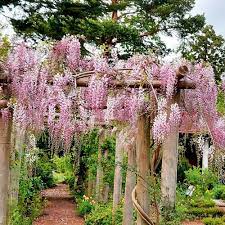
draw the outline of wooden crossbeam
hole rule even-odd
[[[123,88],[127,87],[132,88],[140,88],[138,87],[147,88],[152,88],[152,87],[156,89],[161,88],[163,84],[160,80],[145,81],[137,80],[133,80],[128,82],[122,81],[113,80],[110,84],[111,87],[119,88]],[[176,73],[177,77],[177,89],[195,89],[196,87],[195,83],[191,81],[183,79],[188,72],[188,67],[184,65],[179,67]],[[88,87],[90,78],[95,72],[96,71],[88,71],[75,75],[76,83],[77,87]],[[0,85],[4,87],[8,85],[11,81],[5,78],[1,77],[0,78]],[[1,100],[0,103],[0,109],[7,107],[7,101],[5,100]],[[124,69],[120,70],[118,71],[125,71],[130,69]]]
[[[134,88],[140,88],[138,87],[146,88],[150,88],[152,84],[152,86],[157,89],[158,88],[162,87],[162,82],[158,80],[154,80],[150,82],[136,81],[131,81],[128,83],[127,83],[123,81],[112,81],[110,85],[117,88],[127,87]],[[177,88],[180,89],[195,89],[195,87],[196,87],[194,82],[185,80],[179,80],[177,84]],[[82,77],[76,79],[76,83],[78,87],[88,87],[90,77]]]

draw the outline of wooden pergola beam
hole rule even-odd
[[[112,81],[110,85],[116,88],[124,88],[122,87],[137,88],[141,87],[144,88],[151,88],[151,84],[153,87],[154,88],[161,88],[162,86],[162,82],[158,80],[153,80],[150,84],[149,82],[137,81],[129,81],[129,84],[127,81],[127,83],[123,81]],[[196,87],[194,82],[185,80],[179,80],[177,84],[177,88],[180,89],[195,89],[195,87]],[[76,79],[76,83],[78,87],[88,87],[90,77],[82,77]]]

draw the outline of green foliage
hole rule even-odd
[[[112,221],[112,203],[108,203],[107,205],[99,205],[101,204],[96,205],[94,209],[92,210],[90,214],[87,215],[85,221],[85,225],[113,225]],[[115,214],[115,223],[113,224],[120,225],[122,224],[122,214],[123,216],[122,210],[122,206],[119,206],[116,211]]]
[[[74,177],[74,171],[72,162],[71,155],[68,154],[62,157],[54,156],[53,161],[55,169],[54,174],[55,181],[58,183],[66,181],[64,182],[68,183],[71,187],[71,184],[73,187]]]
[[[199,61],[203,61],[212,65],[213,68],[216,75],[217,80],[221,79],[220,78],[220,76],[225,70],[225,42],[224,38],[220,35],[217,35],[214,30],[212,26],[205,26],[199,33],[195,34],[190,37],[188,37],[181,47],[181,51],[184,57],[188,59],[188,60]]]
[[[71,162],[71,157],[68,153],[68,155],[66,155],[62,157],[54,156],[53,161],[53,162],[55,165],[56,171],[60,173],[65,173],[63,174],[71,173],[73,170],[73,166]]]
[[[189,205],[193,207],[206,208],[214,207],[215,206],[215,202],[210,198],[207,198],[203,196],[199,197],[195,198],[197,197],[195,197],[191,199],[190,200]]]
[[[52,187],[54,184],[52,172],[53,168],[53,164],[49,160],[43,152],[43,151],[37,148],[36,150],[38,151],[34,162],[32,162],[32,168],[29,161],[30,154],[29,156],[24,149],[24,151],[21,156],[21,165],[19,162],[17,166],[20,166],[19,189],[18,198],[18,203],[13,203],[10,207],[10,225],[31,225],[35,218],[40,214],[43,204],[42,199],[40,195],[40,191],[44,188]],[[15,164],[18,162],[16,160]]]
[[[29,178],[26,173],[26,170],[23,168],[20,179],[19,188],[19,196],[18,203],[15,205],[10,206],[12,210],[11,212],[10,219],[10,225],[32,225],[33,220],[38,216],[39,216],[42,206],[42,201],[39,192],[43,186],[43,183],[40,177],[33,177]]]
[[[218,112],[222,114],[223,116],[225,113],[225,99],[224,92],[220,90],[218,93],[217,104],[217,108]]]
[[[89,178],[89,180],[95,180],[97,172],[97,166],[101,166],[103,170],[104,177],[103,178],[104,184],[108,184],[113,187],[114,172],[115,160],[115,138],[110,136],[106,137],[101,145],[99,145],[99,132],[96,128],[81,137],[79,144],[81,146],[80,159],[79,167],[76,167],[77,170],[75,179],[77,179],[76,186],[74,192],[80,196],[83,196],[85,192],[85,184]],[[98,151],[100,147],[103,155],[103,156],[99,162],[98,158]]]
[[[179,161],[177,171],[177,176],[178,182],[183,182],[185,178],[185,171],[188,171],[191,167],[191,166],[187,159],[185,158],[183,158]]]
[[[185,193],[181,187],[178,187],[177,194],[177,199],[175,209],[163,209],[162,213],[161,214],[160,225],[180,225],[182,220],[189,218],[188,211],[187,198],[185,195]]]
[[[8,38],[6,37],[2,37],[2,39],[0,34],[0,61],[5,61],[11,48],[11,44]]]
[[[203,219],[203,223],[206,225],[225,225],[225,217],[219,218],[214,218],[208,217],[210,218],[205,218]]]
[[[10,216],[10,225],[32,225],[33,220],[39,216],[43,205],[41,198],[39,195],[40,194],[35,194],[32,198],[32,200],[29,205],[29,212],[24,208],[28,206],[26,204],[26,206],[21,203],[20,204],[16,206],[12,206],[13,208],[13,209]]]
[[[185,172],[187,183],[193,185],[203,193],[207,192],[206,191],[211,189],[217,184],[218,180],[217,176],[211,171],[210,170],[206,170],[202,171],[202,169],[198,168],[192,168],[194,169],[189,169],[189,170]]]
[[[103,157],[101,163],[101,164],[103,168],[104,174],[104,178],[103,176],[104,183],[106,183],[110,185],[111,186],[113,186],[114,175],[115,157],[115,148],[116,142],[114,137],[113,137],[110,136],[105,139],[103,145],[102,143],[101,149],[104,151],[108,151],[107,159],[106,157]]]
[[[164,42],[160,39],[160,33],[170,36],[175,30],[182,37],[192,34],[200,30],[205,25],[205,18],[201,15],[191,16],[190,12],[194,6],[195,0],[169,0],[163,1],[155,0],[151,1],[135,0],[123,0],[116,3],[106,2],[102,0],[89,0],[81,1],[65,0],[61,1],[55,0],[38,1],[30,0],[21,1],[17,0],[8,0],[4,5],[11,2],[15,5],[20,5],[22,13],[25,12],[23,17],[17,16],[11,19],[12,24],[17,32],[26,36],[30,36],[34,38],[44,38],[60,39],[65,35],[69,34],[78,35],[82,42],[94,44],[98,46],[107,45],[114,47],[119,44],[123,56],[129,56],[136,52],[148,52],[150,50],[159,54],[164,54],[168,52]],[[112,14],[116,14],[118,12],[119,17],[112,18]]]
[[[195,216],[199,218],[210,217],[220,217],[224,215],[224,211],[223,213],[220,209],[217,208],[219,207],[211,207],[207,208],[193,208],[189,209],[188,213]]]
[[[83,199],[78,200],[78,211],[80,216],[84,216],[90,213],[94,208],[96,203],[92,198],[91,196],[90,198],[84,195],[83,198]]]
[[[218,185],[214,187],[213,192],[213,197],[216,199],[220,199],[225,200],[225,185]]]
[[[46,188],[53,187],[55,184],[53,177],[53,173],[52,172],[53,168],[53,164],[45,159],[46,158],[41,158],[37,160],[36,169],[36,176],[40,177],[43,183],[43,187]]]

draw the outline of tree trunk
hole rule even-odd
[[[204,169],[208,169],[209,154],[209,142],[208,138],[206,138],[204,139],[203,150],[202,148],[203,153],[202,166],[203,171]]]
[[[136,183],[136,150],[135,145],[133,145],[131,144],[128,149],[128,167],[126,177],[126,178],[125,197],[123,213],[123,225],[131,225],[134,223],[133,218],[133,207],[132,196],[132,192],[135,187]]]
[[[0,114],[0,225],[6,225],[7,223],[8,200],[9,177],[9,163],[10,157],[11,137],[11,121],[8,121],[7,125],[6,123],[5,123]]]
[[[116,140],[115,165],[114,183],[113,198],[113,210],[115,211],[121,199],[122,189],[122,172],[123,154],[123,146],[121,142],[123,137],[123,131],[121,131],[116,134]]]
[[[162,145],[162,150],[163,154],[162,161],[161,182],[162,203],[162,207],[169,209],[173,209],[175,206],[176,196],[177,174],[178,152],[179,127],[178,129],[178,127],[166,137],[166,138]],[[180,95],[180,93],[177,93],[168,105],[168,109],[171,109],[170,108],[171,104],[175,102],[179,103]],[[168,115],[170,114],[170,110],[168,110]]]
[[[150,202],[148,190],[148,180],[150,173],[150,120],[149,116],[145,114],[146,115],[143,115],[138,118],[137,127],[136,151],[137,157],[137,173],[138,173],[136,190],[137,198],[138,201],[141,207],[144,211],[145,213],[149,215],[150,207]],[[138,213],[137,218],[137,225],[146,225],[148,224],[144,221]]]

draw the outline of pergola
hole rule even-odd
[[[144,114],[144,115],[139,116],[137,123],[136,152],[137,172],[142,176],[137,178],[137,184],[132,196],[134,205],[138,213],[137,225],[154,224],[149,217],[150,204],[149,203],[148,190],[145,188],[146,184],[145,180],[147,180],[150,174],[150,150],[152,135],[151,127],[153,120],[151,115]],[[173,207],[175,203],[176,189],[177,177],[178,149],[177,151],[178,143],[179,130],[178,128],[166,137],[166,139],[162,145],[162,150],[163,154],[162,159],[162,178],[161,184],[162,200],[164,207]],[[0,116],[0,171],[2,171],[2,176],[0,176],[0,192],[5,194],[8,190],[8,185],[3,182],[9,175],[9,161],[11,138],[11,121],[5,124],[1,115]],[[187,66],[180,66],[176,73],[177,81],[177,85],[176,92],[168,105],[170,105],[176,102],[179,106],[181,94],[180,90],[189,89],[195,89],[195,83],[186,79],[185,75],[189,72]],[[120,89],[126,87],[132,88],[159,89],[162,85],[161,81],[157,80],[153,80],[150,82],[145,82],[138,80],[132,81],[128,84],[124,81],[113,80],[110,84],[112,87]],[[86,72],[75,75],[76,83],[77,87],[88,87],[89,82],[91,75],[95,73],[95,71],[89,71],[91,72]],[[0,78],[0,86],[9,100],[10,95],[9,86],[11,81],[4,78]],[[0,199],[0,219],[5,218],[8,210],[4,207],[7,203],[7,199]],[[8,104],[8,100],[2,99],[0,102],[0,109],[6,108]],[[169,110],[167,114],[170,114]]]

